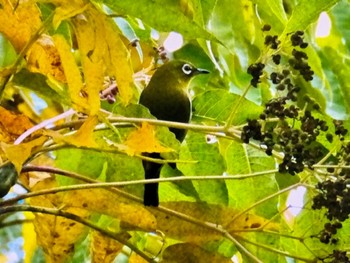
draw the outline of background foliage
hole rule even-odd
[[[1,153],[0,198],[0,261],[49,262],[149,262],[158,260],[172,262],[349,262],[346,255],[349,250],[348,166],[350,150],[348,142],[349,86],[349,2],[344,0],[190,0],[86,1],[82,0],[26,1],[0,0],[0,145]],[[185,142],[181,146],[166,127],[176,125],[153,120],[146,109],[137,104],[140,93],[159,63],[169,57],[190,61],[199,67],[210,70],[211,74],[199,77],[192,82],[193,116]],[[167,162],[176,162],[178,170],[165,165],[161,172],[160,194],[161,206],[157,208],[144,207],[141,200],[143,188],[142,152],[166,152]],[[170,32],[180,33],[185,42],[179,50],[166,54],[162,47]],[[332,28],[327,36],[318,37],[317,21],[322,12],[327,12]],[[290,142],[293,132],[298,143]],[[301,41],[293,45],[293,38]]]

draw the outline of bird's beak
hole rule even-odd
[[[194,76],[195,75],[202,74],[208,74],[211,72],[205,69],[197,68],[193,71]]]

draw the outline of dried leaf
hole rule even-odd
[[[53,76],[57,80],[64,83],[66,82],[66,80],[61,63],[60,57],[57,50],[51,37],[47,35],[42,35],[32,46],[30,50],[28,51],[27,56],[28,69],[33,72],[38,72],[44,75],[48,75]]]
[[[11,112],[0,106],[0,141],[8,143],[15,141],[15,139],[23,133],[28,129],[32,127],[33,125],[27,116],[19,114],[14,114]]]

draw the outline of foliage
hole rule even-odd
[[[87,260],[97,262],[228,262],[282,262],[348,262],[349,238],[349,160],[350,152],[348,115],[350,111],[349,86],[349,2],[342,0],[189,0],[87,1],[83,0],[25,1],[0,0],[0,158],[0,209],[1,261],[12,255],[13,241],[23,239],[19,262],[82,262]],[[156,121],[146,109],[137,103],[141,91],[158,65],[167,61],[169,57],[190,61],[196,66],[210,70],[211,74],[198,77],[191,83],[193,114],[191,124]],[[141,197],[145,181],[142,161],[146,159],[164,164],[161,173],[159,194],[161,205],[157,207],[143,207]],[[172,31],[180,33],[184,40],[181,49],[169,54],[162,45]],[[318,37],[316,22],[322,12],[326,12],[332,24],[330,33],[324,37]],[[181,146],[167,127],[184,128],[190,130]],[[155,160],[142,156],[142,152],[161,152],[164,159]]]

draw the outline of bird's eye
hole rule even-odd
[[[186,75],[190,75],[192,73],[193,69],[189,64],[185,64],[182,66],[182,70]]]

